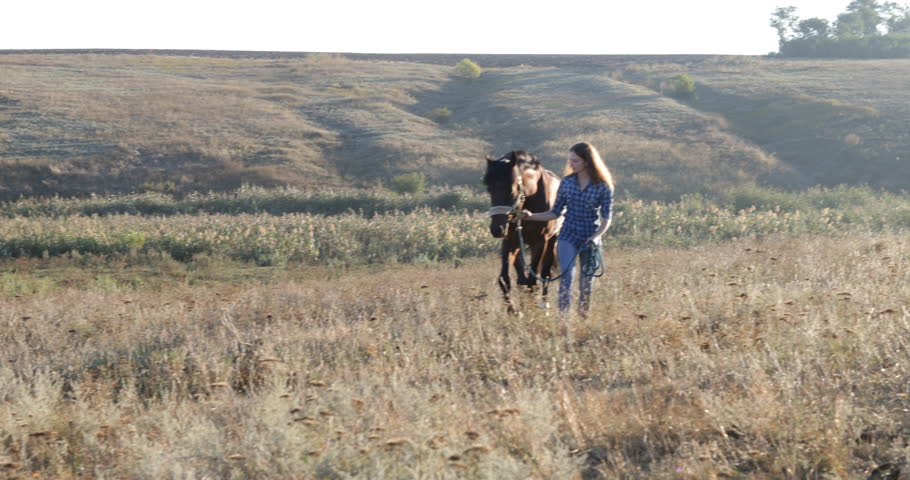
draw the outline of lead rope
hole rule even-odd
[[[522,219],[518,215],[515,221],[521,254],[526,276],[529,271],[533,277],[546,285],[550,282],[560,279],[568,272],[572,270],[577,259],[581,256],[581,252],[573,258],[568,267],[557,276],[545,280],[528,264],[525,243],[523,237]],[[584,245],[583,250],[591,250],[591,254],[587,255],[581,267],[582,274],[591,278],[598,278],[603,276],[605,272],[601,251],[594,243],[589,242]],[[494,206],[486,213],[490,216],[502,214],[511,215],[521,212],[519,208],[524,202],[526,197],[524,192],[523,183],[520,179],[518,185],[519,192],[513,205]]]
[[[604,275],[605,269],[600,248],[592,242],[588,242],[583,246],[583,250],[589,250],[590,254],[586,255],[586,259],[582,262],[581,269],[582,274],[590,278],[598,278]],[[561,278],[573,268],[577,259],[581,256],[582,251],[572,259],[570,263],[558,276],[545,279],[538,275],[534,268],[530,267],[527,261],[526,247],[523,238],[523,231],[522,222],[519,217],[516,221],[516,228],[519,241],[520,250],[526,272],[530,272],[537,280],[546,284]],[[558,262],[558,252],[556,261]]]

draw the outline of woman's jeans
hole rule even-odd
[[[591,249],[579,248],[570,242],[560,239],[557,244],[558,258],[561,271],[563,275],[560,279],[558,301],[559,312],[566,315],[569,311],[571,302],[571,290],[574,273],[581,270],[581,265],[595,252]],[[581,316],[586,316],[590,308],[590,301],[593,284],[593,278],[582,274],[579,277],[579,300],[578,311]],[[599,244],[594,248],[600,248]]]

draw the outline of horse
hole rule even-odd
[[[498,282],[511,314],[516,312],[509,296],[511,286],[509,267],[514,267],[517,273],[517,284],[533,288],[537,282],[537,276],[545,280],[551,278],[551,272],[556,260],[556,238],[562,221],[556,220],[545,222],[522,222],[522,232],[513,226],[514,212],[524,209],[534,213],[550,210],[555,202],[560,180],[558,175],[544,168],[536,156],[521,150],[513,150],[497,159],[486,156],[487,165],[483,181],[491,197],[490,232],[494,238],[502,238],[501,251],[501,269]],[[519,234],[531,252],[530,268],[537,275],[528,275],[520,242]],[[542,291],[543,302],[546,306],[547,284],[544,280]]]

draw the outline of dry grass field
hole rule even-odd
[[[495,261],[484,259],[437,267],[399,266],[346,270],[318,267],[291,267],[240,280],[239,275],[190,286],[180,275],[140,287],[97,279],[88,269],[66,269],[70,284],[39,294],[7,295],[0,304],[0,476],[13,478],[205,478],[865,478],[877,467],[906,460],[908,376],[907,339],[910,335],[910,248],[904,235],[881,234],[735,241],[684,249],[615,249],[607,252],[607,274],[595,287],[597,302],[589,319],[571,321],[571,338],[559,334],[557,317],[543,315],[532,296],[523,297],[524,317],[507,316],[494,288]],[[46,261],[21,259],[5,263],[5,270],[38,273]]]
[[[907,61],[781,61],[751,57],[482,57],[483,76],[470,81],[455,76],[449,57],[300,54],[11,53],[0,52],[0,321],[0,479],[42,478],[467,479],[886,479],[910,473],[910,355],[910,270],[907,108]],[[484,155],[525,148],[559,171],[569,145],[584,138],[599,147],[618,180],[615,220],[606,240],[606,275],[596,283],[594,311],[584,320],[541,310],[536,293],[516,293],[521,316],[508,315],[495,282],[497,242],[487,233],[487,197],[477,191]],[[423,171],[432,187],[422,194],[400,195],[381,187],[395,175]],[[665,96],[669,76],[686,72],[698,82],[695,98]]]

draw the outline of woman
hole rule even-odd
[[[568,313],[570,306],[571,286],[576,264],[586,262],[600,247],[602,235],[607,231],[611,222],[614,185],[611,175],[596,149],[586,141],[574,145],[570,148],[565,174],[559,186],[556,202],[552,210],[533,214],[525,209],[520,214],[522,219],[532,221],[549,221],[566,214],[558,238],[558,258],[563,275],[560,280],[559,291],[559,308],[561,313]],[[594,278],[581,274],[579,282],[579,314],[585,318],[590,308],[590,299]]]

